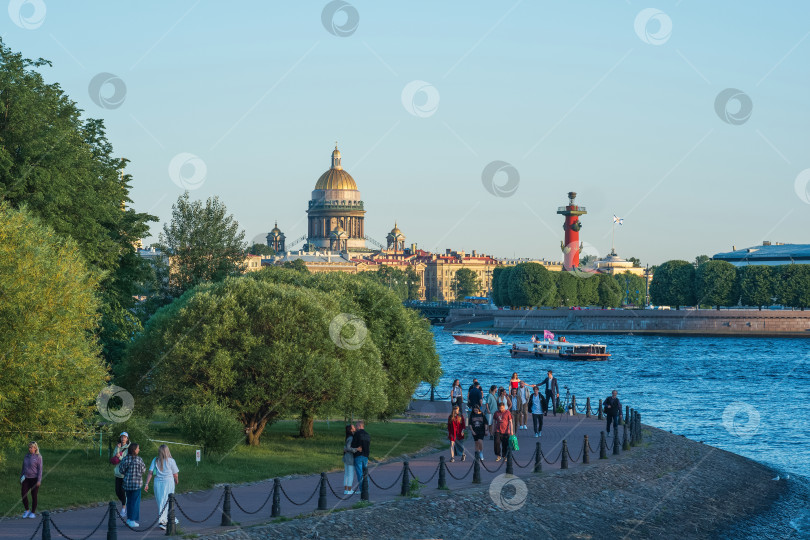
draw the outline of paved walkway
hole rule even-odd
[[[532,475],[536,442],[541,441],[542,452],[551,465],[543,461],[544,470],[559,469],[562,440],[569,442],[569,468],[582,466],[583,435],[589,435],[591,449],[591,466],[598,466],[600,431],[605,429],[605,422],[583,416],[548,415],[545,419],[542,437],[534,439],[530,420],[528,430],[518,430],[520,450],[514,453],[514,473],[518,476]],[[178,512],[181,533],[212,533],[235,528],[220,526],[223,487],[210,490],[177,495],[177,502],[182,512]],[[471,439],[464,439],[469,458],[464,462],[449,463],[449,451],[435,452],[409,460],[410,471],[424,483],[420,493],[427,496],[438,491],[438,456],[445,455],[447,462],[446,484],[451,490],[472,486],[474,445]],[[231,514],[233,522],[245,526],[270,521],[273,480],[233,487]],[[286,494],[281,494],[281,516],[291,517],[316,510],[318,505],[319,474],[281,479],[281,486]],[[86,537],[103,518],[104,522],[92,538],[106,538],[106,507],[96,507],[50,514],[52,521],[64,534],[74,538]],[[383,501],[399,496],[401,487],[402,459],[382,464],[369,463],[370,477],[375,481],[369,483],[370,502]],[[156,526],[157,507],[154,498],[141,503],[141,532],[129,531],[121,521],[117,521],[119,539],[155,538],[166,534]],[[446,422],[450,402],[413,401],[413,410],[406,415],[416,421]],[[327,509],[349,508],[360,500],[360,493],[343,499],[343,469],[327,474],[328,482],[340,498],[327,487]],[[0,520],[0,538],[26,539],[31,537],[41,520],[13,518]],[[504,460],[496,464],[492,440],[484,439],[484,461],[480,471],[483,484],[505,472]],[[52,528],[52,538],[61,538],[59,532]],[[374,444],[373,423],[369,429]],[[613,439],[609,438],[608,458]],[[301,505],[290,503],[287,497]]]

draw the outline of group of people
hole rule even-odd
[[[344,495],[350,495],[355,493],[353,487],[356,475],[358,490],[362,485],[364,471],[367,467],[370,447],[370,435],[364,430],[364,421],[357,421],[354,425],[350,424],[346,426],[346,438],[343,450],[344,476]]]
[[[506,457],[510,437],[520,430],[528,430],[528,420],[531,415],[534,438],[542,437],[543,420],[550,410],[555,417],[559,411],[559,382],[550,369],[546,378],[537,384],[530,384],[519,378],[514,372],[506,387],[491,385],[486,396],[478,380],[474,378],[467,392],[466,407],[469,411],[469,418],[465,420],[464,393],[459,379],[454,380],[450,391],[451,411],[447,424],[448,438],[450,442],[450,462],[454,462],[459,454],[462,461],[466,460],[466,452],[463,443],[467,429],[472,433],[475,447],[475,459],[484,460],[483,440],[489,433],[489,439],[494,441],[495,462]],[[613,390],[611,396],[604,401],[604,412],[607,418],[607,430],[609,434],[611,425],[616,427],[621,416],[621,405],[617,396],[617,391]]]

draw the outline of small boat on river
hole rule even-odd
[[[563,337],[561,340],[550,339],[541,341],[537,340],[527,343],[513,343],[509,353],[513,358],[520,357],[530,357],[546,359],[577,360],[595,361],[606,360],[611,356],[607,351],[607,345],[599,343],[574,343],[566,341]]]
[[[502,345],[502,339],[497,334],[493,334],[486,332],[454,332],[452,335],[457,343],[487,345]]]

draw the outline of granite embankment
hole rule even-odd
[[[578,309],[563,308],[528,310],[490,310],[465,308],[461,309],[451,309],[445,321],[445,330],[486,329],[510,333],[534,333],[546,330],[565,333],[663,335],[781,337],[799,337],[810,338],[810,311],[733,309],[729,310],[693,309],[670,310]]]
[[[526,486],[524,490],[519,484],[495,489],[494,482],[418,498],[400,498],[349,511],[305,515],[290,521],[234,530],[206,537],[212,540],[296,537],[301,538],[470,538],[474,537],[611,539],[616,538],[719,538],[739,521],[764,512],[787,490],[787,481],[773,479],[777,474],[764,465],[731,453],[646,426],[644,443],[619,456],[566,470],[548,467],[541,473],[516,480]]]

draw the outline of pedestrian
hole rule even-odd
[[[455,461],[455,454],[461,452],[461,461],[466,461],[466,452],[462,444],[465,434],[466,425],[465,418],[460,412],[459,406],[454,406],[451,414],[448,418],[448,422],[447,426],[448,432],[448,438],[451,442],[450,449],[451,463]]]
[[[145,464],[139,455],[139,447],[138,443],[130,443],[127,455],[119,465],[119,469],[123,476],[123,485],[126,495],[127,525],[131,528],[137,528],[139,525],[141,492],[143,481],[142,477],[146,469]]]
[[[175,461],[172,457],[169,449],[167,445],[161,444],[158,450],[158,456],[152,460],[143,491],[148,492],[149,484],[153,476],[155,477],[154,492],[159,514],[158,520],[160,528],[165,530],[168,523],[168,507],[167,503],[169,495],[175,493],[175,488],[179,481],[179,470]],[[179,523],[179,519],[175,518],[175,523]]]
[[[21,472],[21,496],[24,509],[23,518],[36,518],[36,511],[38,503],[38,491],[41,484],[43,471],[43,461],[36,442],[29,442],[28,447],[28,454],[24,457]],[[31,507],[29,511],[28,494],[30,490],[31,496]]]
[[[553,375],[552,370],[547,371],[547,378],[542,381],[540,385],[545,385],[545,391],[547,407],[551,407],[555,417],[557,412],[559,393],[559,386],[557,380]]]
[[[122,432],[119,437],[119,441],[114,449],[113,454],[110,458],[110,463],[115,465],[114,471],[115,483],[115,493],[121,504],[121,508],[120,514],[122,518],[127,518],[126,501],[126,493],[123,486],[123,475],[120,471],[120,464],[127,455],[130,444],[129,436],[127,432]]]
[[[495,434],[494,449],[496,457],[496,463],[506,456],[509,449],[509,439],[510,435],[514,434],[514,427],[512,421],[512,416],[510,412],[506,407],[505,403],[502,402],[498,404],[498,410],[493,414],[493,419]]]
[[[481,387],[479,382],[475,378],[473,385],[468,392],[468,406],[471,412],[473,407],[477,406],[481,408],[483,404],[483,391]]]
[[[520,380],[516,371],[515,373],[513,373],[511,378],[509,382],[509,390],[511,393],[511,389],[517,389],[519,385],[520,381]]]
[[[528,423],[528,402],[531,395],[530,388],[522,379],[519,384],[518,392],[521,404],[520,415],[520,429],[528,430],[527,421]]]
[[[486,415],[482,414],[480,406],[474,406],[469,418],[469,425],[473,435],[474,444],[475,446],[476,458],[482,461],[484,460],[483,453],[483,440],[486,435],[488,427],[491,427]]]
[[[542,436],[543,422],[543,413],[545,406],[543,397],[539,391],[539,386],[535,386],[532,394],[529,399],[528,408],[532,416],[533,424],[534,437],[537,438]]]
[[[352,487],[354,483],[355,474],[354,457],[354,450],[352,446],[353,438],[355,431],[355,426],[350,424],[346,426],[345,435],[346,437],[343,452],[344,474],[344,495],[349,495],[352,491]]]
[[[370,445],[370,435],[364,429],[364,421],[356,421],[356,429],[353,436],[352,447],[355,451],[354,456],[354,463],[358,484],[358,489],[362,490],[362,483],[365,469],[367,469]]]
[[[451,411],[454,406],[458,406],[460,409],[463,405],[463,391],[459,379],[455,379],[453,383],[451,389],[450,395],[451,407]]]
[[[519,430],[520,424],[518,423],[522,408],[522,404],[519,393],[517,388],[512,388],[510,395],[510,405],[509,409],[511,413],[513,421],[514,427],[513,433]]]
[[[486,418],[488,423],[489,439],[494,440],[492,423],[493,419],[493,414],[497,411],[498,401],[496,392],[497,390],[497,385],[492,385],[487,396],[485,407]]]
[[[617,390],[614,389],[609,397],[604,400],[603,407],[607,421],[607,426],[606,430],[609,435],[612,422],[614,429],[618,429],[618,424],[619,420],[622,416],[622,406],[617,396]]]

